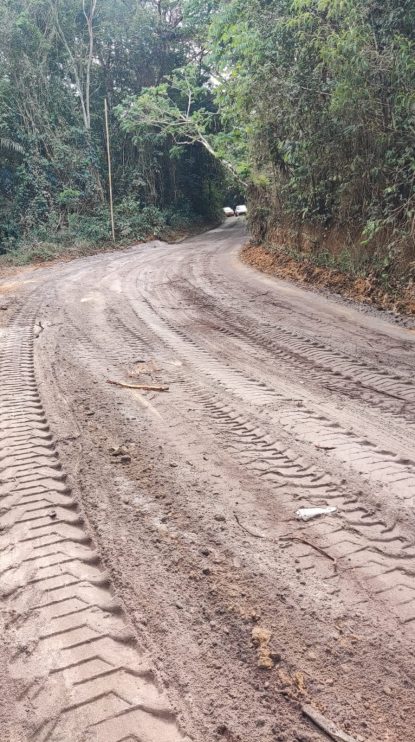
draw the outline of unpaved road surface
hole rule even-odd
[[[1,311],[0,516],[1,576],[0,739],[72,742],[207,742],[219,740],[308,742],[329,739],[301,711],[307,703],[337,725],[346,739],[383,742],[414,741],[415,621],[415,423],[414,332],[254,271],[239,262],[238,251],[245,238],[243,224],[231,219],[222,228],[172,247],[160,242],[19,274],[0,286],[5,311]],[[337,511],[306,522],[296,519],[297,508],[332,505]],[[168,385],[168,391],[147,391],[108,383]]]

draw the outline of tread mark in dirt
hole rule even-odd
[[[0,422],[0,551],[2,555],[0,582],[8,643],[17,648],[9,664],[9,672],[20,684],[31,727],[30,739],[41,742],[66,739],[72,742],[116,742],[141,739],[151,742],[182,742],[189,739],[182,732],[165,696],[158,687],[154,673],[128,625],[121,606],[113,596],[107,576],[93,547],[77,504],[69,491],[36,388],[33,363],[33,324],[21,317],[7,330],[2,332],[3,344],[0,360],[1,401]]]
[[[271,351],[273,356],[289,362],[291,374],[294,367],[303,376],[306,365],[314,381],[347,396],[361,398],[387,412],[397,419],[402,419],[411,426],[415,425],[415,389],[412,380],[400,375],[392,375],[387,371],[334,350],[322,343],[277,325],[270,330],[263,327],[261,331],[256,328],[241,325],[239,319],[232,310],[219,308],[199,286],[197,291],[189,286],[181,287],[183,295],[190,297],[192,304],[199,305],[202,294],[204,306],[220,320],[226,323],[226,335],[232,334],[241,339],[250,339]],[[342,380],[336,383],[336,379],[347,380],[347,387]]]
[[[167,342],[178,344],[183,355],[195,360],[201,359],[200,366],[220,384],[237,395],[240,390],[243,397],[247,395],[251,403],[258,405],[268,405],[269,414],[275,417],[277,425],[281,425],[292,433],[299,434],[312,443],[317,439],[323,445],[336,449],[336,456],[345,464],[353,466],[364,478],[382,483],[397,491],[398,496],[406,507],[412,507],[415,500],[415,466],[413,462],[401,462],[400,457],[389,451],[381,451],[371,442],[341,428],[338,423],[333,423],[327,418],[304,407],[284,408],[275,413],[272,406],[276,399],[287,402],[281,394],[270,387],[264,388],[263,384],[253,379],[246,378],[242,372],[229,369],[221,363],[212,358],[207,351],[199,347],[196,341],[182,330],[178,330],[171,322],[162,319],[168,331],[160,331],[160,325],[153,323],[151,313],[158,314],[148,299],[144,299],[144,306],[140,312],[140,319],[144,321]]]
[[[415,556],[414,545],[400,530],[398,525],[380,521],[359,503],[359,497],[348,492],[331,478],[329,474],[309,465],[287,450],[282,450],[273,441],[270,431],[266,431],[258,421],[241,416],[237,409],[233,409],[217,395],[205,394],[195,383],[184,379],[183,383],[188,393],[198,398],[209,414],[230,437],[228,450],[233,457],[237,457],[243,465],[277,490],[279,501],[292,509],[292,502],[306,504],[315,500],[318,505],[335,501],[342,511],[343,523],[339,518],[325,519],[324,525],[318,522],[307,527],[318,539],[318,545],[325,549],[337,560],[342,560],[342,569],[353,569],[367,581],[373,594],[395,602],[394,610],[403,624],[415,622]],[[259,385],[213,359],[170,323],[164,319],[165,330],[152,320],[152,305],[146,300],[140,306],[139,319],[167,344],[175,349],[179,342],[181,354],[193,361],[200,355],[205,372],[238,397],[247,395],[251,403],[263,406],[280,395]],[[391,455],[400,472],[395,456],[389,452],[378,452],[372,445],[375,465],[379,468],[379,456]],[[322,420],[329,428],[331,436],[342,434],[342,430],[331,431],[329,420]],[[304,560],[316,559],[310,549],[304,553]],[[307,410],[313,423],[321,418]],[[353,434],[340,442],[355,440],[359,439]],[[358,456],[369,447],[364,446],[358,450]],[[287,494],[287,484],[296,494]],[[397,593],[392,590],[396,585],[399,589]],[[396,477],[396,471],[392,468],[392,475]]]
[[[358,495],[353,495],[331,479],[327,473],[321,472],[288,450],[279,448],[270,435],[223,402],[218,395],[207,394],[197,387],[196,383],[185,381],[186,391],[202,403],[210,417],[222,428],[228,441],[227,450],[257,476],[261,476],[275,487],[279,503],[292,510],[292,501],[296,501],[296,506],[313,503],[317,505],[337,503],[343,519],[337,517],[327,518],[322,522],[308,524],[306,533],[311,534],[317,545],[324,549],[341,564],[340,574],[343,570],[354,570],[369,586],[372,593],[387,601],[392,600],[393,609],[403,624],[415,624],[415,551],[413,543],[401,534],[397,525],[389,526],[370,514],[359,502]],[[310,568],[310,559],[315,564],[315,555],[312,550],[305,550],[301,559],[304,568]],[[287,487],[294,488],[294,495]]]

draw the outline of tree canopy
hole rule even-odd
[[[322,230],[341,229],[345,240],[357,241],[363,259],[380,245],[390,261],[414,258],[415,214],[415,107],[414,0],[219,0],[4,0],[1,7],[0,138],[0,249],[14,250],[19,244],[73,239],[106,240],[109,230],[103,102],[107,97],[110,114],[117,238],[136,238],[179,221],[214,220],[228,195],[247,193],[253,233],[267,236],[276,224],[313,225]]]
[[[46,245],[56,241],[104,241],[110,236],[107,202],[107,171],[104,114],[104,98],[108,100],[109,108],[117,237],[131,239],[145,237],[169,224],[214,219],[221,204],[223,175],[220,167],[208,152],[197,146],[189,147],[171,157],[171,141],[164,135],[133,137],[120,126],[114,112],[123,101],[164,84],[176,68],[190,64],[195,55],[195,42],[192,34],[183,21],[183,4],[177,0],[5,0],[0,7],[1,47],[0,96],[0,241],[2,251],[11,251],[22,243]]]

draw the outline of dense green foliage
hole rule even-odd
[[[415,4],[412,0],[242,0],[233,0],[220,6],[211,29],[213,60],[217,65],[221,82],[217,96],[231,131],[244,132],[245,151],[244,156],[254,187],[252,191],[259,226],[265,229],[287,215],[295,222],[315,222],[327,228],[339,225],[355,239],[360,230],[363,255],[369,243],[386,245],[392,252],[404,245],[413,251],[415,216],[415,43]]]
[[[137,95],[145,87],[159,84],[178,66],[189,63],[194,52],[192,35],[182,22],[182,8],[179,0],[114,0],[3,0],[0,9],[1,46],[0,97],[0,242],[3,253],[27,244],[27,257],[46,256],[53,253],[55,244],[67,245],[105,242],[110,236],[104,115],[104,97],[109,103],[116,226],[117,238],[131,240],[161,233],[169,226],[173,228],[198,220],[213,220],[221,205],[222,171],[213,158],[197,145],[178,152],[172,159],[169,144],[164,138],[144,136],[136,142],[120,128],[113,111],[128,96]]]
[[[323,235],[336,229],[345,244],[359,245],[358,254],[363,262],[378,252],[384,269],[398,262],[406,265],[414,258],[415,210],[414,186],[415,176],[415,0],[131,0],[4,0],[0,9],[2,66],[0,76],[0,239],[4,251],[22,243],[45,246],[49,241],[105,241],[109,235],[108,199],[103,110],[104,97],[109,101],[117,237],[129,239],[162,233],[167,226],[198,218],[214,219],[226,193],[232,206],[247,192],[253,233],[265,239],[278,224],[291,224],[298,232],[311,226]]]

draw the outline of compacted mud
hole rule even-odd
[[[24,273],[1,286],[0,434],[1,666],[0,739],[81,742],[285,741],[398,742],[414,740],[415,622],[415,427],[414,332],[257,272],[240,262],[238,254],[245,238],[243,225],[232,219],[221,228],[171,247],[160,242]],[[325,511],[314,517],[303,521],[296,511],[321,506]]]

